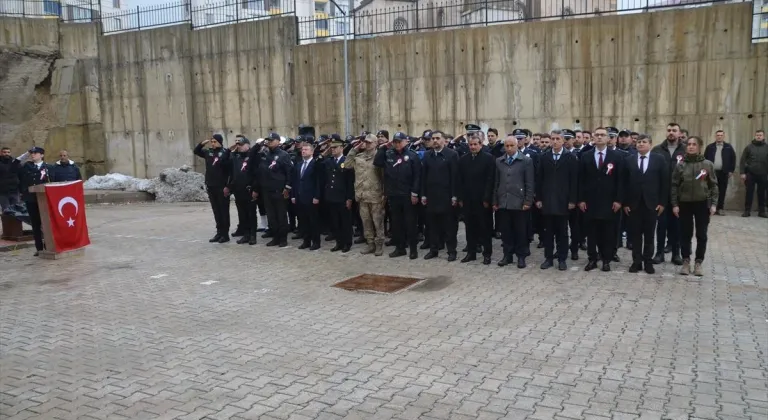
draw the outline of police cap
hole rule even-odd
[[[468,132],[474,132],[481,131],[481,127],[479,125],[475,124],[466,124],[465,126],[465,130]]]
[[[513,130],[512,135],[517,139],[522,139],[528,136],[525,129],[518,129],[520,128]]]
[[[616,138],[619,134],[619,130],[615,127],[606,127],[606,129],[607,133],[610,138]]]
[[[561,132],[564,139],[572,139],[575,137],[575,133],[573,130],[567,129],[562,129]]]
[[[404,133],[399,131],[395,133],[393,137],[393,141],[403,141],[408,140],[408,136]]]

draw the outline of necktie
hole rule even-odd
[[[554,153],[554,159],[556,163],[559,159],[559,155],[557,152],[555,155]]]
[[[599,152],[599,158],[598,167],[602,168],[604,162],[603,157],[603,152]]]
[[[302,166],[301,175],[302,177],[304,173],[308,164],[307,160],[306,162],[305,160]]]
[[[510,157],[508,157],[507,160],[507,164],[510,165],[512,164],[512,160],[514,160]]]
[[[643,174],[645,171],[645,162],[646,156],[641,156],[640,169]]]

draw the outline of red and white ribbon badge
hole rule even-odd
[[[40,172],[40,179],[43,180],[45,178],[46,174],[46,170],[44,169],[43,168]]]
[[[241,167],[241,171],[245,171],[245,170],[247,166],[247,162],[243,162],[242,166]]]
[[[396,163],[392,166],[395,167],[401,163],[402,163],[402,159],[398,159]]]
[[[704,179],[706,177],[707,173],[708,172],[704,169],[702,169],[699,174],[695,179],[697,180]]]
[[[682,162],[683,158],[683,156],[682,155],[678,155],[676,159],[677,159],[677,163],[680,164]]]
[[[611,163],[608,163],[607,168],[606,174],[609,175],[611,174],[614,167],[615,166]]]
[[[274,161],[269,165],[269,169],[271,169],[276,165],[276,161]]]
[[[212,166],[216,164],[218,162],[219,158],[217,157],[213,160],[212,165]]]

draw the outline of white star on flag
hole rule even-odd
[[[68,227],[74,227],[75,221],[71,218],[70,218],[66,221],[68,225]]]

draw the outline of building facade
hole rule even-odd
[[[9,1],[0,1],[0,15],[30,17],[37,17],[61,19],[68,22],[87,22],[99,20],[103,15],[117,13],[128,8],[128,0],[21,0]]]

